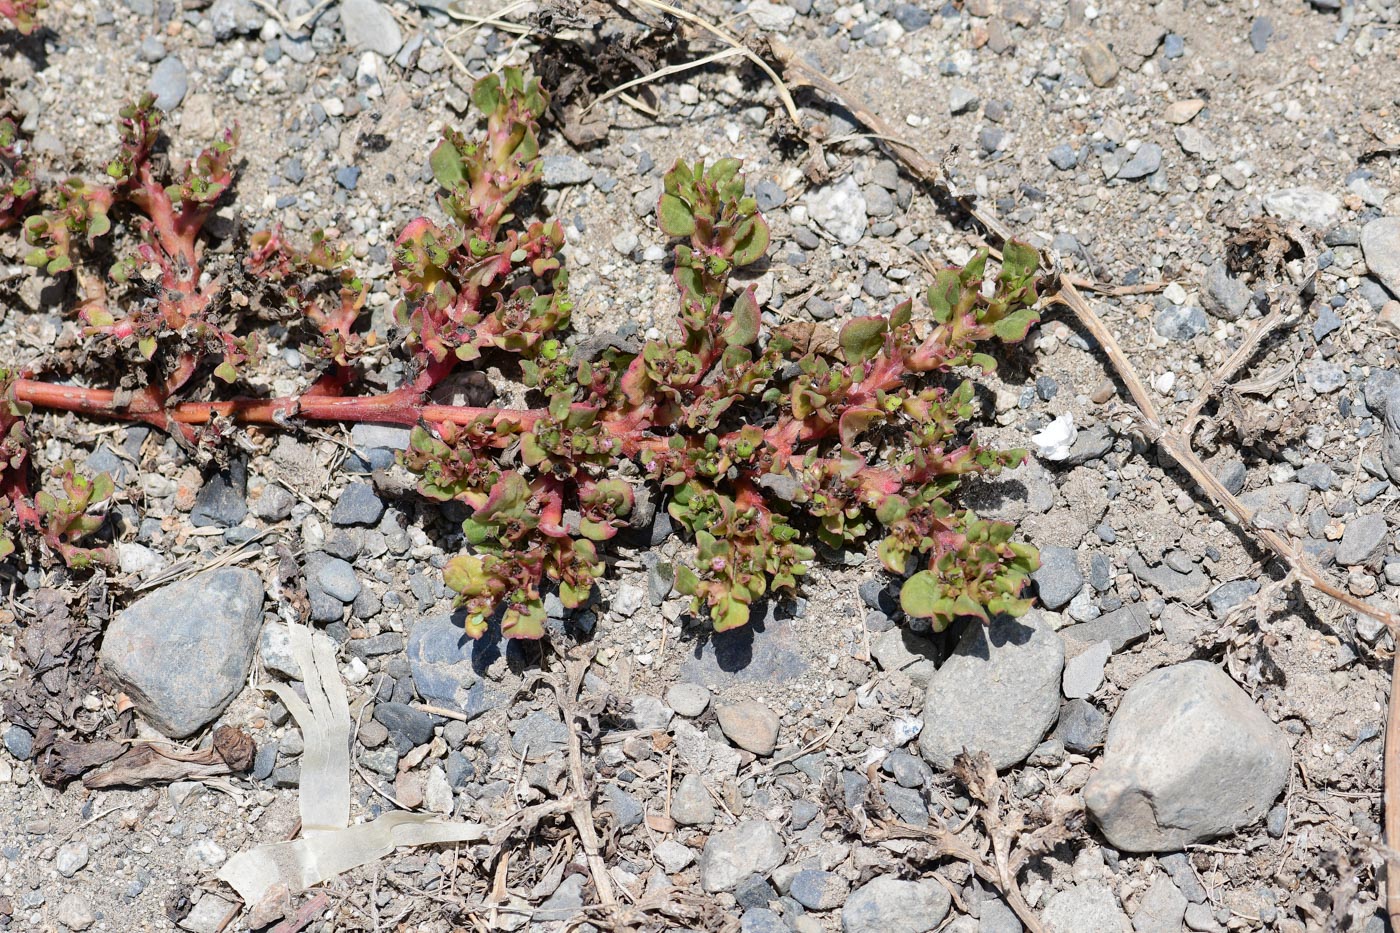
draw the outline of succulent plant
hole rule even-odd
[[[736,159],[676,163],[666,175],[656,214],[662,233],[674,239],[675,327],[639,347],[576,355],[565,338],[572,310],[560,223],[516,214],[541,176],[537,127],[547,100],[537,81],[510,68],[477,83],[472,98],[486,119],[479,137],[448,129],[430,157],[444,220],[411,220],[395,242],[396,318],[409,365],[404,383],[386,393],[354,395],[360,357],[374,343],[361,318],[369,286],[349,268],[347,252],[319,236],[299,250],[276,228],[253,235],[243,269],[261,291],[247,304],[308,334],[302,354],[318,365],[317,378],[298,396],[278,399],[217,398],[260,350],[257,334],[201,267],[203,222],[232,181],[232,132],[169,183],[158,181],[149,157],[159,126],[149,98],[123,112],[124,142],[103,183],[66,182],[25,225],[33,263],[61,275],[122,215],[141,244],[110,273],[114,288],[138,275],[160,285],[147,300],[118,304],[99,288],[79,309],[93,339],[133,344],[148,367],[146,386],[127,395],[16,379],[8,430],[21,432],[8,476],[24,473],[22,402],[144,420],[196,441],[210,441],[190,426],[215,421],[286,423],[290,418],[401,423],[414,426],[403,461],[427,499],[462,503],[464,551],[446,564],[444,578],[465,609],[467,634],[480,636],[496,616],[507,637],[541,637],[550,592],[568,609],[586,604],[605,568],[599,549],[628,525],[640,497],[664,497],[669,515],[694,541],[694,558],[677,570],[676,585],[721,631],[745,625],[759,599],[797,589],[820,550],[874,547],[887,570],[904,578],[901,607],[941,628],[955,618],[1025,611],[1023,589],[1038,560],[1008,524],[984,520],[955,504],[962,479],[1019,463],[1024,453],[986,448],[970,433],[974,388],[965,373],[995,366],[988,348],[1021,340],[1036,320],[1038,254],[1030,247],[1009,243],[991,280],[985,251],[962,268],[939,271],[920,308],[907,301],[887,314],[855,317],[834,333],[817,324],[766,326],[755,287],[732,288],[733,273],[762,259],[771,236]],[[428,393],[449,377],[477,369],[482,356],[513,359],[536,405],[520,409],[433,404]],[[102,477],[87,484],[63,469],[64,497],[43,499],[25,527],[42,528],[52,550],[73,562],[89,559],[71,543],[94,528],[90,507],[111,491]],[[27,486],[10,484],[9,509],[28,508]],[[183,402],[201,384],[216,398]]]

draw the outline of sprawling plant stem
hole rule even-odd
[[[676,585],[723,630],[747,623],[753,604],[774,590],[795,590],[820,544],[840,549],[878,538],[880,559],[892,573],[908,576],[902,596],[905,612],[945,625],[956,616],[1024,611],[1021,591],[1037,562],[1033,549],[1010,540],[1012,529],[956,508],[950,500],[962,477],[1019,462],[1022,453],[985,449],[962,428],[972,414],[972,383],[951,378],[956,367],[993,367],[981,344],[1020,340],[1034,321],[1036,253],[1010,243],[994,283],[983,289],[986,256],[938,275],[920,322],[907,301],[888,315],[855,318],[834,335],[813,327],[766,330],[753,286],[732,294],[731,273],[762,258],[770,235],[734,159],[673,167],[656,211],[663,232],[677,239],[673,276],[679,299],[674,336],[579,359],[559,338],[571,315],[559,223],[522,220],[512,211],[540,175],[536,126],[546,101],[537,83],[510,69],[479,82],[472,97],[487,119],[478,141],[450,129],[430,158],[446,220],[414,219],[397,239],[394,257],[400,301],[395,311],[412,367],[401,387],[376,395],[353,395],[359,356],[375,342],[360,322],[369,288],[346,266],[347,255],[320,237],[299,251],[276,229],[254,235],[244,268],[263,290],[254,300],[270,314],[314,335],[303,351],[322,371],[305,391],[293,397],[188,400],[208,373],[228,384],[261,348],[253,335],[238,336],[219,281],[202,273],[199,233],[229,181],[233,136],[200,156],[177,185],[161,185],[149,160],[157,129],[148,102],[124,112],[124,144],[104,186],[68,181],[26,226],[32,262],[58,274],[70,269],[85,243],[108,232],[115,207],[135,209],[142,246],[110,276],[118,287],[142,273],[155,297],[116,313],[105,282],[90,282],[78,313],[94,339],[133,345],[150,370],[143,388],[117,391],[49,383],[27,374],[1,382],[20,431],[26,406],[145,421],[197,444],[236,424],[290,425],[298,421],[380,422],[414,427],[402,463],[417,474],[424,497],[467,505],[464,552],[449,562],[443,576],[466,610],[467,633],[479,636],[495,616],[508,637],[540,637],[546,626],[545,595],[553,591],[566,609],[584,605],[605,567],[596,548],[629,523],[639,490],[617,475],[620,461],[631,458],[667,493],[669,514],[696,540],[696,563],[677,572]],[[111,488],[102,477],[87,487],[65,480],[69,505],[29,497],[23,445],[1,488],[22,529],[44,527],[56,553],[93,526],[87,508]],[[539,404],[523,410],[434,404],[429,392],[486,354],[513,356]]]

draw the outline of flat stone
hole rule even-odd
[[[882,670],[904,672],[916,686],[926,686],[936,669],[937,651],[931,640],[905,627],[896,627],[881,633],[871,640],[871,652]]]
[[[763,756],[771,755],[775,747],[780,726],[780,720],[772,710],[752,702],[721,706],[716,712],[718,722],[723,733],[733,744],[756,755]]]
[[[1040,549],[1041,567],[1032,574],[1032,578],[1036,583],[1041,603],[1049,609],[1057,610],[1067,605],[1084,586],[1084,578],[1078,564],[1078,554],[1074,549],[1056,545],[1046,545]]]
[[[155,106],[166,113],[172,111],[182,103],[188,91],[188,73],[186,67],[179,57],[172,55],[161,60],[153,70],[146,89],[155,96]]]
[[[1072,699],[1063,705],[1053,736],[1061,742],[1066,750],[1080,754],[1088,754],[1102,745],[1106,734],[1108,721],[1104,713],[1086,699]]]
[[[165,735],[178,739],[192,734],[219,716],[246,683],[262,619],[263,584],[258,574],[245,568],[224,568],[204,573],[158,590],[119,613],[106,631],[100,655],[101,663],[119,689],[127,693],[142,716]]]
[[[89,905],[89,898],[83,896],[76,893],[69,893],[62,898],[57,908],[56,919],[66,928],[77,933],[87,930],[95,923],[97,918]]]
[[[239,524],[247,514],[246,491],[246,466],[240,461],[234,459],[226,470],[217,471],[210,475],[197,494],[190,515],[190,523],[197,527],[229,527]]]
[[[1179,933],[1188,901],[1167,875],[1156,875],[1146,893],[1139,900],[1136,912],[1132,916],[1134,933]]]
[[[1284,735],[1231,679],[1208,661],[1192,661],[1151,672],[1127,690],[1111,722],[1101,766],[1084,787],[1085,804],[1113,846],[1127,852],[1171,851],[1229,833],[1263,818],[1288,781],[1292,754]]]
[[[732,890],[742,878],[752,873],[766,874],[781,865],[787,851],[779,833],[765,820],[742,821],[735,827],[714,833],[708,839],[699,861],[700,885],[707,894]]]
[[[409,633],[407,651],[411,675],[417,692],[430,704],[459,710],[471,718],[504,706],[507,701],[505,691],[486,680],[483,673],[501,656],[500,643],[490,630],[480,639],[471,639],[452,616],[444,614],[423,619],[414,624]]]
[[[1208,332],[1209,324],[1204,312],[1200,308],[1188,305],[1175,305],[1161,309],[1154,319],[1154,328],[1159,335],[1170,340],[1188,341]]]
[[[679,824],[686,826],[706,826],[711,824],[716,816],[713,803],[701,777],[697,774],[691,773],[682,779],[672,796],[670,816]]]
[[[1151,619],[1145,603],[1135,603],[1104,614],[1091,621],[1065,627],[1058,632],[1064,641],[1066,657],[1071,659],[1101,641],[1108,641],[1111,653],[1116,653],[1131,645],[1146,639],[1152,629]]]
[[[951,904],[951,894],[936,880],[914,882],[880,875],[850,894],[842,911],[842,933],[925,933],[937,929],[947,915]]]
[[[512,747],[518,755],[528,755],[530,760],[538,760],[567,749],[569,744],[569,729],[564,723],[549,712],[541,710],[531,713],[515,725],[511,741]]]
[[[674,874],[682,871],[694,861],[695,857],[694,851],[689,847],[673,839],[667,838],[656,846],[653,854],[658,862],[668,873]]]
[[[748,683],[768,684],[796,679],[808,671],[809,663],[794,647],[803,643],[802,637],[794,629],[791,620],[773,612],[769,612],[762,621],[752,619],[747,626],[725,632],[710,634],[695,644],[681,664],[680,677],[683,682],[724,687]]]
[[[1222,261],[1212,264],[1207,274],[1201,296],[1201,304],[1207,312],[1218,318],[1232,321],[1237,320],[1245,313],[1252,299],[1252,292],[1244,282],[1230,275],[1228,268]]]
[[[392,702],[375,703],[373,715],[374,719],[386,727],[401,755],[413,747],[426,744],[434,738],[434,721],[430,714],[404,703]]]
[[[1119,63],[1113,52],[1103,43],[1097,40],[1092,40],[1085,43],[1080,52],[1080,58],[1087,75],[1095,86],[1102,88],[1111,85],[1119,73]]]
[[[1023,762],[1054,723],[1059,707],[1060,683],[1064,665],[1064,642],[1034,609],[1018,620],[999,616],[988,626],[970,624],[951,656],[929,681],[918,748],[934,767],[949,769],[963,749],[987,751],[998,770]]]
[[[1126,180],[1135,180],[1144,178],[1156,172],[1161,167],[1163,154],[1161,146],[1155,143],[1144,143],[1129,161],[1121,166],[1116,177]]]
[[[1070,699],[1079,699],[1091,696],[1103,683],[1105,666],[1112,650],[1108,641],[1104,640],[1096,643],[1066,662],[1062,678],[1062,685],[1064,696]]]
[[[711,695],[705,687],[697,684],[679,683],[668,688],[665,699],[667,705],[678,714],[690,718],[695,718],[703,714],[710,704]]]
[[[542,160],[542,181],[548,187],[564,187],[587,183],[594,176],[593,168],[586,162],[575,157],[562,155],[553,155]]]
[[[358,51],[372,51],[388,59],[393,57],[403,45],[402,33],[397,21],[387,8],[374,0],[342,0],[340,7],[342,26],[347,44]]]
[[[1379,513],[1370,513],[1350,519],[1336,548],[1335,559],[1338,564],[1344,566],[1363,566],[1379,560],[1382,555],[1388,529],[1384,515]]]
[[[332,557],[325,557],[315,569],[315,579],[322,591],[344,603],[351,603],[361,590],[361,585],[355,573],[353,566],[343,559]]]
[[[1112,891],[1101,882],[1086,881],[1057,892],[1053,895],[1041,914],[1041,919],[1047,933],[1123,933],[1128,922]]]
[[[1189,98],[1170,103],[1164,112],[1164,119],[1175,126],[1188,123],[1205,107],[1205,100],[1198,98]]]
[[[835,909],[843,904],[849,891],[849,886],[843,877],[833,872],[813,869],[803,869],[794,875],[789,886],[789,895],[808,910],[825,911]]]
[[[853,246],[860,242],[865,233],[867,220],[867,207],[865,198],[854,178],[848,175],[838,182],[809,192],[806,199],[811,218],[844,245]]]
[[[1262,198],[1263,207],[1271,215],[1282,220],[1295,222],[1319,230],[1324,230],[1332,225],[1341,213],[1342,201],[1334,195],[1311,187],[1298,187],[1273,191]]]
[[[746,910],[740,919],[740,933],[789,933],[791,928],[785,923],[782,916],[767,908],[760,907]]]
[[[1361,242],[1364,258],[1369,269],[1393,295],[1400,297],[1400,217],[1382,217],[1371,221],[1362,229]]]
[[[337,499],[329,515],[331,523],[338,526],[363,525],[373,525],[379,522],[385,510],[384,504],[370,483],[356,482],[348,485]]]

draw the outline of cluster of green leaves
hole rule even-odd
[[[105,472],[91,480],[79,475],[71,462],[64,462],[50,479],[60,491],[30,493],[31,441],[26,422],[32,407],[16,400],[11,390],[13,374],[0,367],[0,560],[15,552],[17,543],[11,528],[30,533],[70,567],[79,568],[110,558],[107,549],[84,547],[81,542],[101,527],[104,518],[98,509],[113,494],[114,482]]]
[[[573,306],[567,294],[567,278],[557,254],[564,240],[558,221],[514,225],[513,203],[540,178],[537,128],[547,100],[536,79],[527,79],[519,69],[509,68],[478,81],[471,98],[488,119],[484,139],[472,140],[450,128],[430,156],[430,165],[443,193],[440,204],[449,221],[444,225],[420,217],[409,224],[398,239],[395,260],[397,276],[404,298],[396,313],[408,334],[408,346],[422,357],[423,370],[437,373],[459,361],[475,360],[486,348],[530,355],[546,335],[566,326]]]
[[[486,139],[475,142],[452,130],[432,158],[452,230],[415,220],[400,242],[399,265],[407,296],[403,310],[427,369],[450,350],[468,360],[489,346],[518,353],[524,378],[548,403],[525,413],[483,412],[469,423],[419,426],[404,460],[430,498],[459,500],[471,510],[463,528],[467,551],[450,562],[444,576],[467,610],[467,631],[477,636],[498,611],[507,637],[539,637],[545,626],[544,595],[553,585],[566,608],[583,603],[602,567],[594,545],[613,536],[633,510],[635,491],[617,476],[622,458],[634,458],[666,496],[669,514],[695,539],[695,562],[677,571],[676,586],[723,631],[747,623],[754,603],[775,590],[795,590],[821,544],[838,549],[878,541],[880,558],[892,572],[908,576],[901,595],[905,611],[942,627],[956,617],[1023,612],[1030,602],[1020,595],[1038,562],[1034,549],[1013,540],[1012,526],[982,519],[952,503],[962,478],[1019,463],[1024,452],[986,449],[966,431],[972,413],[972,383],[953,379],[955,367],[993,367],[987,344],[1020,341],[1035,322],[1037,253],[1022,244],[1009,244],[992,287],[983,287],[988,256],[937,275],[920,322],[907,302],[888,315],[856,318],[825,343],[811,332],[766,332],[753,286],[732,293],[731,274],[763,257],[771,236],[735,160],[678,164],[667,173],[656,214],[663,234],[682,239],[674,254],[674,282],[680,299],[674,333],[631,353],[613,348],[589,359],[575,358],[558,334],[566,318],[537,303],[528,317],[531,341],[502,342],[485,308],[507,307],[511,299],[482,302],[483,287],[527,289],[545,273],[562,280],[559,256],[551,249],[546,270],[519,244],[533,242],[540,224],[522,225],[504,208],[538,177],[534,122],[545,104],[537,85],[512,74],[480,85],[476,98],[489,115]]]
[[[12,118],[0,118],[0,231],[16,224],[25,216],[37,193],[32,167],[24,152],[27,143],[21,136],[17,125]]]
[[[37,24],[37,16],[40,10],[47,6],[47,0],[0,0],[0,17],[10,20],[21,34],[28,35],[32,33]]]

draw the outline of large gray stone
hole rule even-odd
[[[1046,933],[1123,933],[1127,921],[1112,891],[1101,882],[1087,881],[1059,891],[1052,897],[1042,913],[1042,919]]]
[[[480,639],[471,639],[452,616],[444,614],[419,620],[410,631],[407,646],[411,675],[417,692],[430,704],[457,709],[473,718],[489,710],[502,707],[507,701],[506,692],[483,677],[484,673],[502,654],[496,632],[490,631]]]
[[[712,834],[707,841],[699,862],[700,883],[705,892],[712,893],[732,890],[743,878],[752,873],[764,875],[781,865],[785,856],[785,845],[776,830],[765,820],[753,820],[740,823],[735,827]]]
[[[1065,660],[1063,640],[1034,609],[1019,620],[1000,616],[988,626],[972,624],[961,638],[952,656],[929,680],[919,746],[925,758],[936,767],[948,769],[963,750],[988,752],[996,769],[1005,769],[1023,761],[1054,725],[1059,707],[1060,682]]]
[[[105,634],[101,654],[102,664],[117,686],[131,698],[139,713],[161,732],[175,739],[189,736],[219,716],[237,694],[247,679],[261,623],[264,588],[259,574],[244,568],[225,568],[204,573],[154,592],[119,613]]]
[[[1361,244],[1366,264],[1370,270],[1393,295],[1400,297],[1400,217],[1381,217],[1366,224],[1361,233]]]
[[[938,928],[949,911],[951,897],[945,888],[935,880],[916,882],[881,876],[872,880],[852,893],[848,898],[842,912],[842,933],[927,933]]]
[[[1101,766],[1084,787],[1085,803],[1112,845],[1127,852],[1177,851],[1187,845],[1222,836],[1263,817],[1288,781],[1292,750],[1281,731],[1228,676],[1207,661],[1192,661],[1151,672],[1131,687],[1124,696],[1110,724]]]
[[[1336,548],[1335,561],[1342,566],[1359,566],[1377,562],[1382,554],[1388,529],[1386,520],[1383,514],[1371,513],[1350,519]]]
[[[387,8],[375,0],[342,0],[340,9],[342,25],[347,43],[357,51],[373,51],[386,58],[392,58],[403,44],[402,32],[397,21]]]

